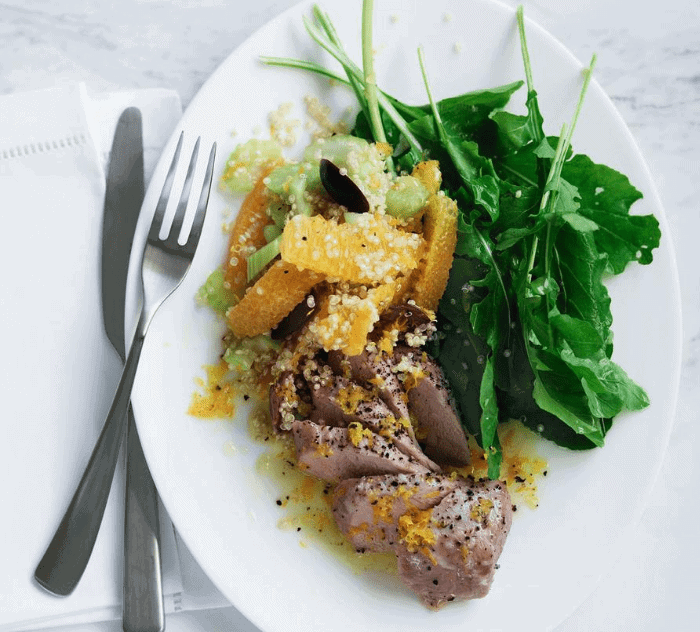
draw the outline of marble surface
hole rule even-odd
[[[694,630],[700,617],[700,574],[695,522],[700,516],[693,504],[700,482],[700,257],[697,246],[700,222],[700,4],[695,0],[669,0],[645,4],[634,0],[525,0],[526,14],[554,34],[581,60],[587,60],[594,51],[598,54],[597,79],[618,107],[648,163],[664,205],[677,256],[682,295],[684,353],[677,414],[667,457],[634,540],[596,591],[556,632]],[[79,80],[96,90],[159,87],[176,89],[186,107],[208,76],[247,35],[293,4],[293,0],[258,0],[253,3],[231,0],[4,0],[0,5],[0,93],[4,94]],[[175,615],[168,621],[168,630],[249,630],[232,607],[219,610]],[[120,630],[117,624],[99,629]]]

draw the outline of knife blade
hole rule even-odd
[[[141,115],[137,108],[129,108],[123,113],[117,126],[112,152],[115,162],[110,162],[104,211],[102,263],[102,291],[103,319],[108,337],[124,362],[125,355],[124,317],[128,269],[132,242],[145,191]],[[161,632],[164,628],[164,612],[162,588],[159,530],[158,497],[140,445],[132,408],[128,410],[124,548],[123,629],[127,632]]]

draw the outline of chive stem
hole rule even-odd
[[[339,75],[316,63],[292,58],[288,58],[264,56],[260,56],[259,60],[263,63],[270,66],[298,69],[315,73],[326,77],[330,79],[349,86],[349,81]]]
[[[328,52],[348,71],[359,81],[364,82],[364,75],[358,66],[347,57],[346,53],[332,42],[310,22],[307,18],[303,18],[305,27],[310,36],[323,48]],[[406,121],[392,104],[388,97],[379,90],[377,96],[378,103],[387,114],[415,152],[422,153],[422,147],[420,143],[408,128]]]
[[[314,5],[313,12],[316,18],[323,28],[332,44],[336,46],[338,49],[342,50],[342,46],[336,30],[329,16],[318,7],[318,5]],[[362,85],[348,67],[344,67],[349,83],[353,90],[360,106],[367,116],[369,116],[366,100],[362,89]]]
[[[374,66],[374,53],[372,43],[373,31],[372,27],[373,5],[373,0],[363,0],[362,11],[362,52],[363,70],[365,86],[365,94],[370,115],[370,121],[375,139],[380,142],[386,142],[386,138],[383,127],[378,103],[376,77]]]
[[[534,92],[534,85],[531,64],[529,54],[527,47],[524,20],[524,12],[523,5],[518,5],[516,12],[521,50],[528,92],[529,93]]]
[[[447,137],[437,105],[432,94],[427,75],[422,47],[419,47],[417,52],[418,54],[419,63],[425,88],[429,101],[433,116],[435,119],[436,125],[441,142],[446,146],[449,146],[449,141]]]

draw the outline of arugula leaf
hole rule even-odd
[[[611,301],[608,291],[603,282],[603,274],[606,268],[607,256],[599,252],[592,234],[579,232],[569,226],[562,228],[557,237],[557,247],[559,271],[565,291],[560,298],[560,311],[590,323],[607,346],[611,344],[609,331],[612,324],[612,316],[610,308]],[[610,347],[608,356],[613,352]]]
[[[626,176],[605,165],[595,164],[588,156],[578,155],[566,163],[562,171],[563,176],[576,184],[581,200],[580,214],[599,227],[594,236],[598,250],[607,254],[607,271],[615,275],[623,272],[628,263],[635,260],[642,264],[650,264],[653,259],[652,251],[660,245],[660,232],[658,220],[652,215],[641,216],[629,214],[631,205],[642,197],[641,193],[631,184]]]

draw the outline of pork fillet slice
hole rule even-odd
[[[431,511],[425,525],[415,521],[415,533],[411,533],[411,525],[401,536],[395,548],[400,576],[407,586],[413,590],[429,608],[438,608],[450,601],[482,598],[490,591],[497,564],[512,522],[512,504],[506,487],[501,481],[480,481],[472,484],[462,482]]]
[[[438,364],[423,352],[407,347],[397,347],[392,358],[393,369],[396,373],[405,375],[404,383],[412,385],[407,390],[408,407],[415,425],[415,432],[427,456],[441,465],[461,466],[470,463],[470,452],[467,439],[451,397],[447,381]]]
[[[295,444],[299,466],[315,476],[329,482],[335,482],[345,479],[373,475],[381,473],[429,473],[428,468],[410,458],[398,449],[394,443],[368,429],[360,427],[351,428],[322,425],[308,420],[294,420],[291,425],[291,430]]]
[[[331,383],[312,390],[313,407],[310,420],[325,425],[344,427],[352,423],[360,423],[375,433],[394,443],[399,450],[415,461],[434,471],[440,471],[439,466],[427,457],[413,437],[408,418],[397,419],[387,405],[376,393],[354,383],[342,376],[334,376]]]
[[[348,538],[358,552],[372,551],[377,552],[392,551],[398,540],[398,521],[400,517],[410,511],[427,509],[439,503],[442,498],[455,489],[456,483],[451,477],[438,474],[390,474],[382,476],[369,476],[358,479],[347,479],[339,483],[334,490],[332,511],[337,524],[342,533]]]
[[[488,593],[512,520],[512,504],[506,487],[501,481],[481,481],[429,473],[425,474],[374,476],[342,481],[335,489],[333,499],[333,513],[339,528],[358,551],[395,552],[397,559],[399,574],[406,585],[413,590],[428,607],[436,609],[450,601],[482,598]]]
[[[329,353],[328,362],[334,372],[360,384],[371,385],[376,387],[381,398],[397,418],[409,419],[409,413],[406,394],[398,377],[392,370],[391,364],[382,354],[366,351],[356,356],[346,356],[338,352]]]

